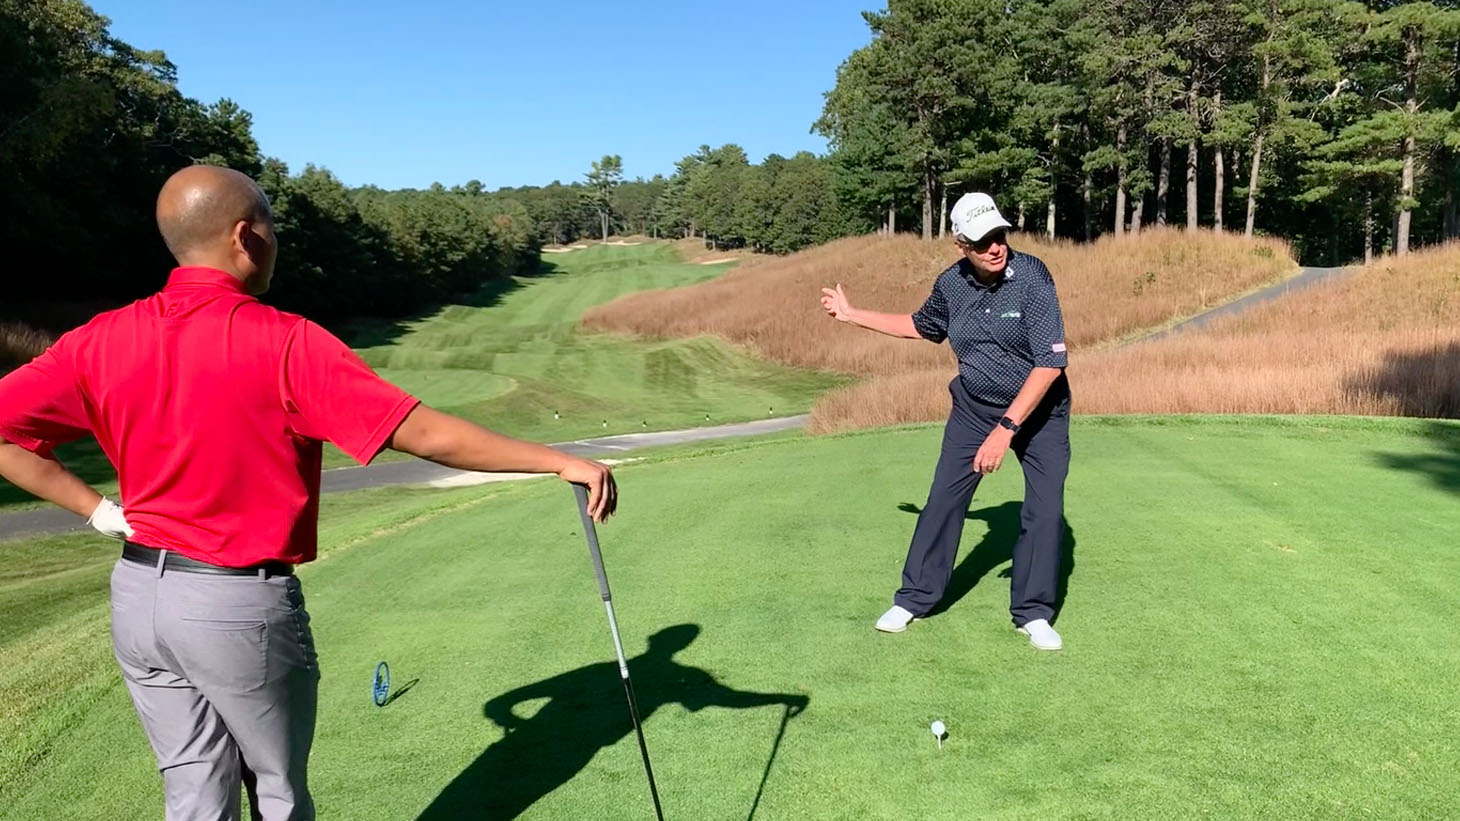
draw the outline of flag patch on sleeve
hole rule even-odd
[[[1067,349],[1065,343],[1059,342],[1052,344],[1051,348],[1052,352],[1057,353],[1064,353]]]

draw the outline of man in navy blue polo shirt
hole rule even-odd
[[[1069,429],[1070,390],[1064,371],[1067,361],[1062,318],[1051,273],[1038,258],[1011,249],[1005,231],[1010,227],[988,194],[970,193],[959,199],[952,210],[952,227],[961,258],[938,277],[925,304],[912,315],[875,312],[851,307],[841,285],[823,290],[822,305],[836,319],[896,337],[949,342],[957,357],[960,373],[950,384],[952,406],[928,500],[918,519],[893,607],[875,623],[878,630],[901,633],[911,621],[930,612],[942,597],[951,577],[966,513],[981,477],[998,469],[1011,448],[1023,466],[1026,488],[1021,514],[1021,534],[1013,549],[1011,609],[1014,624],[1038,650],[1059,650],[1063,643],[1052,625],[1060,569],[1064,486],[1070,460]]]

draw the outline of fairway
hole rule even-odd
[[[1456,619],[1454,532],[1460,529],[1460,431],[1453,424],[1364,418],[1077,418],[1066,511],[1074,558],[1059,626],[1067,645],[1061,653],[1037,654],[1008,625],[1006,572],[1022,485],[1013,463],[984,483],[970,512],[947,611],[892,637],[870,629],[891,596],[941,434],[932,425],[829,437],[724,443],[621,467],[622,515],[599,530],[667,818],[911,818],[1434,818],[1448,815],[1460,784]],[[322,817],[355,819],[540,818],[652,818],[605,621],[570,491],[553,480],[440,492],[382,490],[325,498],[322,560],[302,570],[324,676],[311,778]],[[128,818],[160,815],[161,785],[109,652],[104,585],[113,549],[92,536],[0,545],[11,559],[0,578],[0,688],[0,818]],[[390,662],[397,700],[377,709],[368,690],[375,663]],[[937,718],[949,727],[941,752],[927,728]],[[801,704],[774,753],[786,705]],[[469,808],[491,798],[497,814]]]
[[[804,413],[818,394],[849,379],[777,365],[745,354],[709,336],[686,340],[656,341],[578,330],[583,311],[628,293],[685,285],[719,276],[727,267],[687,264],[664,242],[634,246],[599,245],[546,257],[544,276],[513,278],[509,284],[494,284],[470,304],[448,306],[424,318],[397,323],[371,323],[349,336],[367,363],[432,405],[518,437],[548,441],[645,430],[666,430]]]

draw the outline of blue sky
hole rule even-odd
[[[739,143],[756,163],[769,153],[824,152],[825,140],[809,132],[841,61],[871,38],[859,11],[884,5],[874,0],[757,0],[717,4],[662,2],[613,3],[434,0],[334,2],[330,0],[263,0],[247,4],[167,0],[92,0],[93,8],[111,19],[113,35],[141,49],[162,49],[176,66],[182,93],[207,102],[228,96],[253,114],[253,132],[264,153],[282,158],[296,172],[309,162],[327,167],[349,185],[374,184],[393,189],[480,180],[489,188],[578,180],[602,154],[621,154],[628,178],[672,172],[674,161],[704,144]]]

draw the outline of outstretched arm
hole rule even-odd
[[[725,702],[715,702],[710,705],[737,708],[744,708],[783,704],[790,708],[790,714],[794,716],[805,710],[809,702],[809,696],[802,694],[780,693],[760,693],[741,691],[725,688],[725,692],[728,697]]]
[[[616,488],[609,466],[496,433],[467,421],[430,408],[384,380],[338,338],[313,322],[301,319],[290,332],[284,357],[281,391],[291,430],[302,437],[331,441],[363,464],[374,458],[384,446],[454,468],[478,471],[555,474],[571,483],[586,485],[589,491],[589,513],[600,523],[616,510]],[[351,412],[338,412],[343,403]]]
[[[566,481],[587,486],[589,493],[589,513],[597,521],[602,522],[616,510],[617,489],[610,468],[599,462],[578,458],[549,447],[516,439],[486,429],[467,421],[420,404],[415,407],[400,424],[387,443],[388,447],[454,468],[477,471],[555,474]]]
[[[738,690],[721,684],[707,672],[695,670],[704,676],[703,680],[684,688],[687,692],[680,700],[688,710],[696,710],[706,707],[721,707],[739,709],[781,704],[788,705],[793,715],[805,710],[810,698],[804,694],[782,693],[764,693]]]
[[[835,289],[823,288],[821,302],[828,314],[839,320],[895,337],[913,339],[921,338],[913,322],[911,315],[879,312],[854,308],[848,300],[841,284],[838,284]]]

